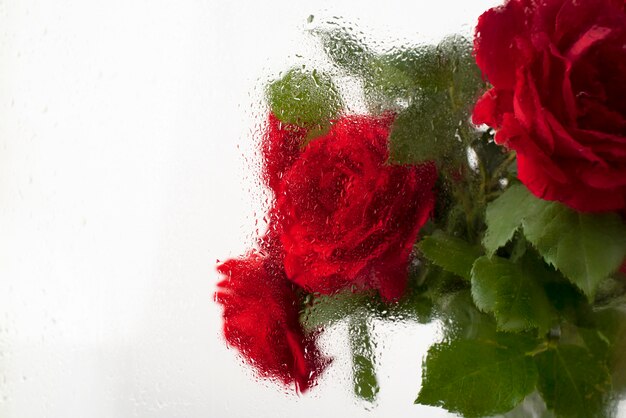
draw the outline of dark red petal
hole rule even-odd
[[[534,194],[538,197],[547,200],[559,201],[579,211],[587,212],[610,211],[617,210],[626,206],[626,188],[618,189],[599,189],[587,186],[585,183],[576,181],[558,182],[544,172],[544,167],[535,159],[518,154],[518,177],[528,188]]]
[[[473,123],[477,125],[485,124],[495,129],[500,128],[503,116],[505,113],[509,113],[513,111],[513,93],[509,90],[501,90],[494,88],[492,88],[485,93],[477,102],[474,108],[472,118]]]
[[[285,172],[293,163],[300,154],[300,149],[307,134],[307,130],[298,126],[284,123],[279,120],[273,113],[270,113],[266,125],[260,145],[261,152],[263,160],[263,175],[266,183],[275,193],[281,178]]]
[[[554,28],[554,32],[551,36],[552,40],[562,52],[570,51],[573,53],[582,52],[598,40],[605,37],[605,30],[622,26],[620,22],[624,17],[620,18],[619,8],[616,8],[612,0],[561,0],[561,7],[553,23]]]
[[[497,88],[507,90],[513,90],[515,83],[515,72],[521,56],[527,53],[518,42],[520,35],[526,33],[528,21],[525,10],[530,6],[527,1],[517,0],[510,0],[502,6],[490,9],[480,16],[476,27],[474,44],[477,64],[484,73],[491,84]]]

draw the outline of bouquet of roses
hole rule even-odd
[[[377,53],[347,29],[321,27],[314,30],[334,66],[334,73],[295,67],[267,86],[268,114],[260,145],[264,181],[274,196],[267,230],[250,253],[217,266],[223,277],[215,297],[224,308],[224,336],[260,374],[304,392],[312,386],[331,361],[315,345],[319,335],[336,321],[348,321],[355,393],[363,399],[374,400],[378,389],[368,323],[373,318],[440,322],[444,337],[427,351],[417,403],[438,406],[467,417],[507,414],[511,416],[602,417],[614,415],[626,383],[626,225],[626,4],[623,0],[510,0],[480,16],[473,41],[452,35],[437,45],[396,48],[390,53]],[[359,79],[368,114],[349,114],[335,82],[346,77]]]

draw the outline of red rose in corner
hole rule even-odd
[[[362,289],[377,289],[383,298],[390,300],[401,296],[406,286],[408,260],[419,230],[427,219],[434,205],[433,187],[437,177],[433,163],[416,166],[399,166],[387,164],[388,152],[386,144],[392,117],[375,118],[363,116],[350,116],[336,121],[327,134],[310,142],[299,157],[286,172],[277,190],[277,229],[285,252],[284,261],[285,270],[289,278],[309,291],[328,294],[347,287]]]
[[[623,210],[626,206],[626,8],[624,0],[549,0],[545,1],[509,0],[504,5],[485,12],[480,18],[476,29],[475,50],[477,63],[493,86],[476,105],[473,118],[476,124],[486,123],[497,130],[496,141],[517,152],[519,178],[535,195],[548,200],[558,200],[580,211]]]
[[[256,368],[260,375],[276,379],[288,385],[294,383],[299,391],[305,391],[314,384],[316,378],[328,362],[320,354],[311,338],[305,337],[299,323],[299,305],[293,284],[285,276],[283,270],[259,254],[252,254],[244,259],[231,259],[218,266],[218,271],[227,277],[217,285],[216,301],[223,305],[224,335],[228,343],[239,350],[245,359]]]

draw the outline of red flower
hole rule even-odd
[[[274,378],[288,385],[295,383],[297,390],[303,392],[310,388],[327,363],[315,346],[313,339],[305,337],[299,323],[299,302],[293,284],[285,277],[283,269],[255,252],[244,259],[231,259],[218,266],[218,271],[227,277],[217,285],[216,301],[223,305],[224,333],[225,338],[230,345],[238,349],[245,359],[264,377]]]
[[[558,200],[580,211],[620,210],[626,208],[626,8],[624,0],[509,0],[502,6],[488,10],[480,18],[476,29],[475,50],[477,63],[493,86],[477,103],[473,117],[476,124],[486,123],[497,130],[496,141],[517,152],[519,178],[535,195],[548,200]]]
[[[285,252],[284,267],[289,278],[309,291],[328,294],[347,287],[362,289],[377,289],[383,298],[390,300],[401,296],[406,286],[408,260],[419,230],[427,219],[434,205],[433,187],[437,176],[434,165],[408,166],[387,165],[387,140],[392,117],[376,118],[361,116],[350,116],[336,121],[327,134],[311,142],[284,175],[277,190],[277,230]]]

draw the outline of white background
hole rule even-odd
[[[221,312],[212,299],[216,281],[215,260],[238,256],[251,246],[263,198],[254,175],[254,125],[263,117],[262,85],[305,55],[315,56],[305,19],[312,13],[317,22],[337,15],[373,38],[394,42],[435,40],[450,32],[470,32],[478,15],[498,1],[421,0],[376,2],[324,0],[304,3],[291,0],[238,2],[127,0],[0,0],[0,416],[7,418],[74,417],[304,417],[349,416],[360,417],[449,416],[444,411],[412,404],[419,387],[421,357],[437,335],[436,328],[416,325],[377,326],[381,390],[379,402],[370,408],[353,400],[342,327],[335,328],[323,341],[337,359],[320,386],[304,397],[287,394],[272,385],[259,383],[220,338]]]

